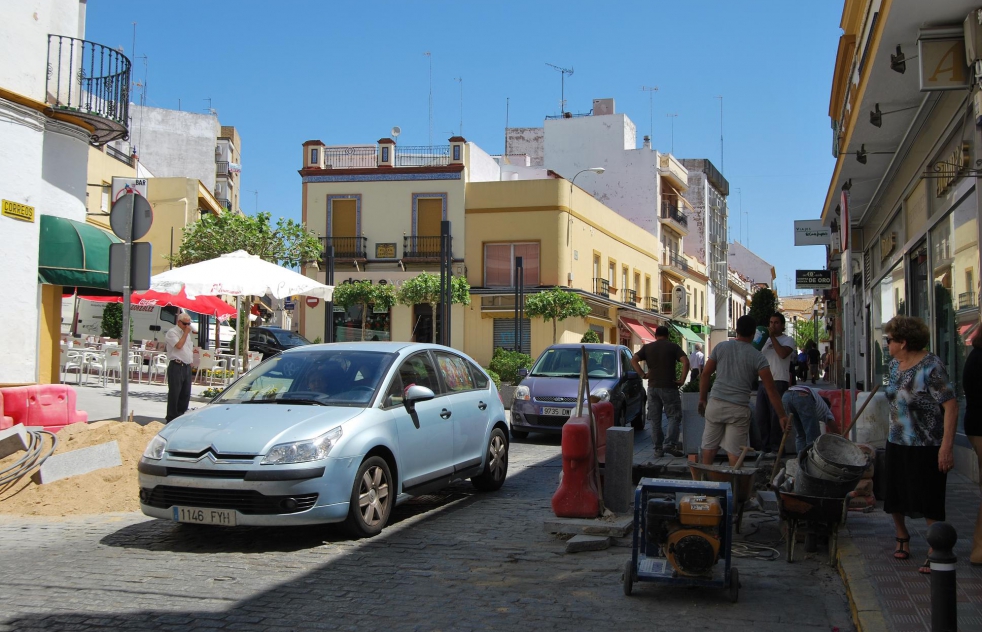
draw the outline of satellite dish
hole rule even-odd
[[[401,133],[401,128],[398,126],[393,126],[391,130],[391,135],[393,138],[397,138]]]

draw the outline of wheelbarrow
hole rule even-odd
[[[778,499],[780,518],[787,522],[786,558],[788,563],[793,563],[796,538],[799,531],[808,535],[828,537],[829,564],[834,567],[836,562],[838,530],[841,525],[845,524],[848,506],[848,498],[829,498],[809,496],[778,490]]]
[[[689,463],[690,473],[693,481],[705,481],[729,483],[734,495],[735,512],[734,529],[736,533],[740,533],[741,525],[745,504],[753,495],[757,468],[735,468],[727,466],[717,466]]]

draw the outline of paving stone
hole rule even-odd
[[[606,430],[606,459],[604,469],[604,475],[603,498],[605,507],[615,513],[627,513],[630,509],[634,494],[634,486],[632,482],[634,431],[632,427],[612,427]]]
[[[0,431],[0,459],[20,451],[26,451],[29,444],[28,432],[23,424],[16,424],[10,428]]]
[[[34,476],[35,481],[39,484],[46,484],[62,479],[83,474],[97,470],[123,465],[117,441],[112,441],[105,443],[52,456],[46,459]]]
[[[610,537],[583,535],[577,535],[566,542],[566,553],[575,553],[587,551],[598,551],[607,549],[610,545]]]
[[[633,527],[633,516],[617,517],[611,520],[603,519],[558,518],[553,516],[543,521],[544,530],[549,533],[576,535],[578,534],[607,536],[612,537],[620,537],[626,535]]]

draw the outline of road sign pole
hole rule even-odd
[[[130,349],[130,306],[132,287],[132,251],[133,219],[135,209],[136,195],[131,195],[130,210],[126,220],[125,237],[125,243],[123,299],[121,343],[120,364],[121,402],[120,421],[126,421],[128,417],[129,357]]]

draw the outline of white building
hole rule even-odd
[[[738,242],[730,242],[727,262],[730,269],[734,271],[754,285],[764,284],[768,287],[773,287],[776,274],[774,266],[766,261]]]
[[[130,61],[118,51],[85,40],[85,0],[14,0],[4,3],[0,35],[0,150],[0,197],[4,208],[0,220],[0,292],[5,298],[7,318],[2,347],[4,360],[0,365],[0,384],[58,381],[58,343],[62,286],[107,283],[109,235],[85,224],[88,144],[100,145],[126,135]]]
[[[689,235],[685,238],[683,251],[705,267],[709,278],[707,289],[707,307],[714,334],[711,340],[711,345],[726,339],[728,328],[727,297],[728,293],[727,276],[727,227],[729,183],[708,159],[683,159],[682,163],[688,171],[688,188],[683,195],[693,209],[689,214]]]

